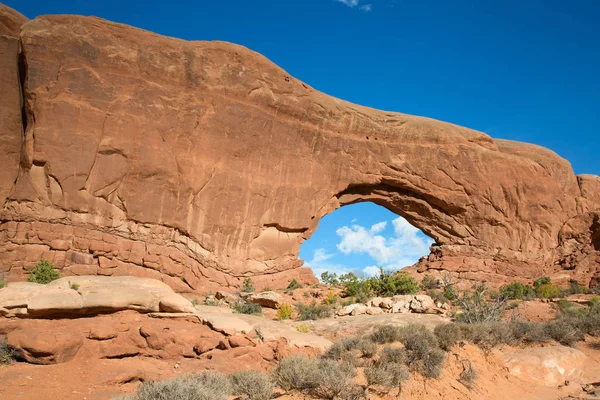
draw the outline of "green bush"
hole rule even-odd
[[[205,371],[198,374],[186,375],[169,380],[160,382],[143,382],[138,388],[134,398],[136,400],[227,400],[232,391],[228,380],[223,374],[213,371]]]
[[[458,294],[457,294],[455,282],[451,279],[449,275],[445,274],[443,275],[442,276],[442,292],[444,296],[447,300],[453,301],[457,299],[458,299]]]
[[[27,281],[42,284],[47,284],[59,278],[60,278],[60,273],[54,269],[54,265],[48,260],[42,259],[36,265],[33,270],[29,272],[29,276],[27,277]]]
[[[547,322],[545,325],[545,333],[551,338],[563,345],[570,346],[574,346],[578,340],[584,340],[584,333],[577,329],[577,326],[572,324],[568,319],[559,318],[555,320]]]
[[[556,285],[552,283],[547,283],[549,284],[542,284],[537,287],[536,290],[537,295],[542,298],[552,298],[557,297],[560,293],[560,288]]]
[[[513,321],[509,323],[511,329],[511,333],[514,340],[520,343],[526,344],[533,343],[543,343],[548,342],[549,338],[544,328],[544,324],[531,322],[527,321]]]
[[[345,353],[350,352],[357,349],[359,344],[362,339],[358,337],[348,337],[334,343],[332,345],[323,355],[323,357],[335,360],[340,360],[344,357]]]
[[[446,351],[450,351],[455,344],[461,340],[462,336],[462,332],[460,328],[457,324],[451,323],[441,324],[434,328],[434,334],[437,338],[439,345],[442,349]]]
[[[246,277],[243,282],[242,288],[241,291],[243,292],[250,293],[255,291],[255,286],[251,278],[250,277]]]
[[[235,372],[229,375],[233,395],[240,396],[242,400],[270,400],[274,391],[274,386],[269,376],[259,371],[246,370],[246,371]]]
[[[315,320],[329,317],[333,314],[333,310],[329,305],[318,304],[313,300],[311,304],[306,304],[298,303],[296,306],[298,313],[297,320]]]
[[[293,290],[298,289],[304,287],[295,279],[293,279],[287,287],[288,290]]]
[[[514,282],[500,287],[500,296],[506,299],[517,299],[530,298],[535,297],[535,290],[531,287],[520,282]]]
[[[425,275],[422,280],[421,285],[423,289],[428,290],[432,290],[437,288],[438,286],[437,279],[434,278],[430,275]]]
[[[551,279],[548,277],[541,277],[534,281],[533,286],[536,291],[538,287],[542,285],[549,284],[551,283]]]
[[[340,282],[338,278],[336,273],[330,273],[326,271],[321,274],[321,281],[326,284],[329,285],[336,286],[340,284]]]
[[[293,314],[293,310],[292,306],[284,303],[279,306],[277,313],[277,319],[281,320],[290,319],[292,314]]]
[[[240,301],[234,305],[234,308],[235,312],[242,314],[255,315],[262,315],[262,308],[260,305],[250,302],[244,301]]]
[[[420,287],[417,281],[406,273],[402,272],[393,274],[381,268],[378,276],[370,278],[367,281],[369,288],[370,286],[371,291],[380,296],[387,296],[411,294],[417,293]]]

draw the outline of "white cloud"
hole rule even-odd
[[[333,273],[342,274],[349,272],[349,268],[344,265],[328,262],[328,260],[335,256],[333,254],[327,253],[324,248],[317,248],[313,253],[312,259],[305,262],[303,266],[306,267],[311,268],[314,274],[318,278],[320,278],[321,274],[326,271]]]
[[[387,225],[387,221],[383,221],[372,225],[370,229],[371,233],[378,233],[384,230]]]
[[[375,276],[379,274],[379,272],[380,268],[376,266],[370,266],[366,267],[362,270],[365,275],[371,276]]]
[[[360,0],[335,0],[351,8],[355,8],[359,6],[360,2]],[[372,5],[370,4],[364,4],[359,7],[359,9],[365,12],[369,12],[372,11]]]
[[[394,228],[394,236],[386,237],[380,234],[386,227],[385,221],[375,224],[368,229],[356,223],[350,227],[344,225],[335,232],[341,239],[336,247],[345,255],[356,253],[368,254],[378,265],[391,270],[396,270],[416,263],[420,257],[427,253],[429,246],[434,242],[430,239],[419,235],[419,230],[402,218],[399,217],[391,221]],[[369,275],[373,270],[369,266],[362,270]]]

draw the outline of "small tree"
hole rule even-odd
[[[326,284],[330,285],[335,286],[339,285],[339,281],[336,273],[330,273],[326,271],[321,274],[321,281]]]
[[[244,279],[243,284],[241,291],[243,292],[250,293],[255,291],[255,287],[253,282],[250,277],[248,277]]]
[[[32,271],[30,271],[27,281],[42,284],[47,284],[59,278],[60,278],[60,273],[54,269],[54,265],[48,260],[42,259],[36,265]]]

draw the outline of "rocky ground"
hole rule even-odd
[[[235,293],[217,295],[220,306],[195,305],[152,280],[136,278],[119,281],[115,278],[81,277],[76,291],[60,280],[46,286],[31,284],[11,284],[0,292],[0,306],[6,317],[0,317],[0,332],[16,350],[21,361],[0,367],[0,399],[38,399],[41,395],[64,399],[108,399],[135,391],[140,382],[168,379],[182,374],[209,369],[226,373],[248,369],[268,372],[282,358],[296,353],[319,354],[334,342],[348,336],[370,334],[377,326],[388,325],[403,326],[416,323],[432,328],[451,319],[443,313],[411,312],[393,313],[391,309],[372,315],[365,314],[329,317],[313,321],[275,320],[273,307],[282,303],[322,301],[337,290],[322,286],[257,294],[251,297],[265,306],[263,316],[236,314],[226,304],[226,298],[233,300]],[[441,376],[426,382],[417,374],[403,386],[402,398],[489,399],[521,398],[530,399],[596,398],[583,390],[585,384],[600,382],[600,340],[589,338],[574,348],[560,346],[553,342],[528,348],[500,347],[487,352],[469,343],[454,346],[448,354]],[[510,311],[527,320],[543,321],[556,314],[556,307],[552,302],[535,300],[521,303]],[[129,287],[129,294],[115,290],[99,313],[85,307],[95,292],[104,293],[112,287],[118,288]],[[458,379],[464,368],[465,360],[469,360],[477,371],[477,378],[469,388]],[[374,386],[370,399],[393,399],[397,395]],[[306,397],[280,392],[278,399],[298,400]],[[73,296],[83,299],[79,309],[65,299]],[[161,299],[168,299],[173,306],[168,310],[160,310]],[[36,313],[28,315],[28,306],[38,304]],[[360,367],[356,383],[365,383]],[[574,301],[586,302],[585,298],[575,296]],[[144,290],[154,295],[144,297]]]

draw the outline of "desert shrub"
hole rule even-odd
[[[309,333],[311,332],[308,326],[304,324],[300,324],[302,325],[298,325],[296,328],[297,331],[303,333]]]
[[[138,388],[134,398],[137,400],[227,400],[230,394],[231,390],[228,379],[223,374],[213,371],[206,371],[198,374],[186,375],[170,380],[158,382],[144,382]]]
[[[379,364],[396,363],[400,364],[405,362],[406,358],[406,353],[405,349],[401,348],[388,346],[384,346],[381,354],[378,361]]]
[[[243,282],[242,288],[241,291],[244,292],[248,293],[256,291],[255,290],[255,286],[251,278],[250,277],[246,277]]]
[[[271,399],[274,390],[274,386],[269,376],[259,371],[246,370],[246,371],[235,372],[229,375],[229,379],[231,383],[232,390],[232,394],[239,396],[244,400],[266,400]]]
[[[318,387],[321,373],[318,368],[318,362],[303,355],[297,355],[284,358],[280,361],[272,371],[273,377],[278,386],[288,392],[293,389],[298,390],[312,390]]]
[[[315,320],[328,317],[332,315],[333,311],[331,307],[327,305],[319,304],[314,301],[310,304],[306,304],[298,303],[296,306],[298,313],[297,320]]]
[[[486,298],[487,287],[483,284],[475,284],[470,292],[465,292],[458,300],[458,305],[462,308],[462,312],[456,315],[455,319],[460,322],[471,323],[476,323],[496,321],[500,320],[506,307],[506,300],[499,298],[495,300],[488,301]]]
[[[355,347],[356,350],[358,350],[363,358],[372,358],[377,352],[377,346],[374,342],[367,338],[361,338],[358,342]]]
[[[579,284],[577,281],[571,280],[569,282],[569,287],[565,290],[561,291],[561,295],[565,295],[565,296],[577,294],[586,294],[590,292],[590,291],[586,286]]]
[[[48,260],[42,259],[36,265],[33,270],[29,272],[29,276],[27,277],[27,281],[42,284],[47,284],[59,278],[60,278],[60,273],[54,269],[54,265]]]
[[[434,328],[434,334],[437,338],[440,347],[444,350],[449,351],[457,342],[461,340],[462,336],[461,328],[457,325],[452,323],[445,324],[440,324]]]
[[[13,356],[13,350],[8,344],[5,337],[0,337],[0,365],[6,365],[11,363],[14,361]]]
[[[380,344],[392,343],[400,340],[401,328],[390,325],[385,325],[383,326],[379,326],[370,336],[373,341]]]
[[[240,301],[234,305],[234,308],[235,312],[242,314],[255,315],[262,315],[262,307],[259,305],[251,302],[245,301]]]
[[[547,322],[544,327],[545,329],[545,333],[551,338],[563,345],[570,346],[574,346],[576,342],[584,339],[584,334],[576,328],[572,322],[567,319],[563,318],[559,318],[552,321]]]
[[[438,346],[437,338],[424,325],[409,325],[403,329],[401,341],[405,346],[407,357],[406,357],[408,365],[414,370],[420,373],[427,378],[437,378],[441,372],[441,367],[445,359],[445,354]]]
[[[543,324],[526,321],[510,321],[511,334],[515,341],[522,343],[542,343],[547,342],[549,338],[545,331]]]
[[[510,344],[514,343],[514,339],[511,327],[508,323],[502,322],[486,322],[484,323],[478,323],[473,326],[473,331],[472,342],[484,350],[490,350],[495,347],[505,344]]]
[[[422,280],[421,285],[423,289],[428,290],[436,289],[438,285],[437,283],[437,279],[434,278],[430,275],[425,275]]]
[[[277,319],[281,320],[290,319],[292,314],[293,314],[293,307],[290,305],[283,303],[278,307],[277,316],[276,314]]]
[[[339,297],[335,295],[331,290],[330,292],[328,292],[326,299],[325,297],[325,302],[326,304],[331,306],[336,304],[338,302],[339,298]]]
[[[552,283],[547,283],[549,284],[543,284],[537,287],[536,290],[537,295],[542,298],[552,298],[557,297],[560,293],[560,288],[556,285]]]
[[[417,371],[421,373],[425,378],[431,378],[431,379],[439,377],[441,374],[442,366],[445,361],[446,355],[441,349],[437,348],[432,348],[422,356],[422,358],[416,363]]]
[[[500,287],[499,295],[506,299],[517,299],[530,298],[535,296],[535,290],[531,287],[520,282],[514,282]]]
[[[449,302],[448,301],[448,300],[442,291],[438,290],[427,290],[427,295],[431,297],[435,304],[440,303],[444,304]]]
[[[0,273],[0,289],[4,288],[6,285],[6,283],[4,273]]]
[[[362,339],[358,337],[348,337],[334,343],[329,347],[323,355],[323,357],[335,360],[341,360],[345,352],[356,350],[359,344]]]
[[[458,295],[456,290],[456,286],[455,282],[451,279],[449,275],[445,274],[441,277],[442,283],[442,290],[444,297],[448,300],[453,301],[457,299]]]
[[[368,279],[367,284],[371,290],[373,292],[380,296],[391,296],[397,294],[403,295],[406,294],[413,294],[419,291],[419,285],[417,281],[406,273],[402,272],[393,274],[381,268],[380,269],[379,275]]]
[[[402,383],[410,378],[410,374],[406,366],[400,363],[376,363],[376,364],[369,366],[364,369],[364,373],[368,386],[377,385],[391,389],[392,388],[397,387],[401,390]]]
[[[80,285],[77,283],[70,283],[70,288],[73,290],[77,291],[79,289]]]
[[[458,380],[469,389],[472,388],[474,381],[477,379],[478,375],[475,369],[474,369],[470,360],[463,360],[463,363],[466,363],[466,367],[465,365],[460,375]]]
[[[293,279],[287,287],[288,290],[293,290],[298,289],[304,287],[295,279]]]
[[[355,367],[345,362],[340,363],[330,359],[319,359],[317,362],[317,367],[319,374],[318,385],[312,391],[320,397],[331,399],[337,398],[343,393],[347,391],[348,387],[352,385],[351,379],[356,375]]]

